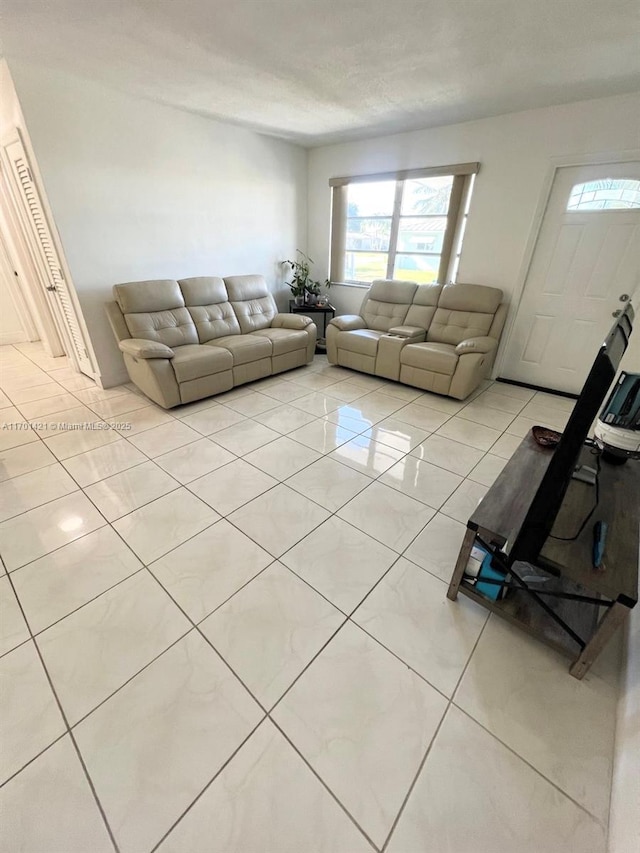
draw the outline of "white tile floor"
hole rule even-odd
[[[23,428],[0,427],[0,651],[1,699],[0,848],[8,853],[214,853],[357,853],[368,850],[413,853],[605,853],[617,692],[617,656],[608,652],[581,683],[570,677],[564,660],[464,598],[450,603],[444,595],[467,518],[533,421],[563,428],[571,406],[565,399],[488,381],[466,405],[332,366],[317,356],[313,365],[166,413],[128,387],[103,391],[30,343],[0,349],[0,423],[23,423]],[[63,433],[51,424],[92,421],[98,428]],[[132,425],[130,430],[104,429],[105,420]]]

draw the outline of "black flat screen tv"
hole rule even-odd
[[[630,302],[619,316],[600,348],[560,440],[528,510],[519,533],[509,553],[509,564],[519,561],[535,562],[552,529],[586,438],[614,379],[631,334],[634,315]]]

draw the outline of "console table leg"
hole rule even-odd
[[[629,612],[629,608],[619,602],[615,602],[600,621],[593,635],[579,656],[570,667],[570,674],[578,679],[582,679],[606,644],[618,628],[623,623]]]
[[[456,600],[459,587],[469,560],[476,536],[476,531],[470,528],[467,528],[460,550],[457,561],[447,593],[447,597],[451,600]]]

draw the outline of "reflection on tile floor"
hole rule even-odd
[[[451,603],[444,594],[468,517],[535,420],[562,428],[570,411],[570,400],[489,381],[465,404],[339,368],[317,356],[312,365],[167,412],[126,386],[104,390],[44,353],[39,343],[0,347],[0,423],[87,421],[101,428],[56,435],[50,429],[0,431],[0,754],[1,849],[31,853],[152,853],[358,853],[364,851],[463,853],[605,853],[617,691],[615,654],[605,656],[581,683],[568,676],[566,662],[466,599]],[[132,424],[129,430],[107,430],[105,422]]]

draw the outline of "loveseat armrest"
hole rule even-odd
[[[359,315],[342,315],[338,317],[335,317],[331,320],[329,325],[333,325],[340,331],[349,331],[366,328],[366,321]]]
[[[271,325],[272,328],[283,328],[293,330],[304,330],[314,322],[311,318],[305,315],[280,313],[274,316]]]
[[[426,329],[417,326],[405,325],[390,328],[387,334],[408,339],[412,342],[420,342],[426,340]]]
[[[461,342],[456,346],[455,351],[457,355],[472,354],[484,354],[489,353],[496,349],[498,344],[497,340],[488,336],[482,336],[467,339]]]
[[[142,339],[131,338],[119,341],[119,349],[123,352],[140,359],[172,358],[175,352],[169,347],[159,342]]]

